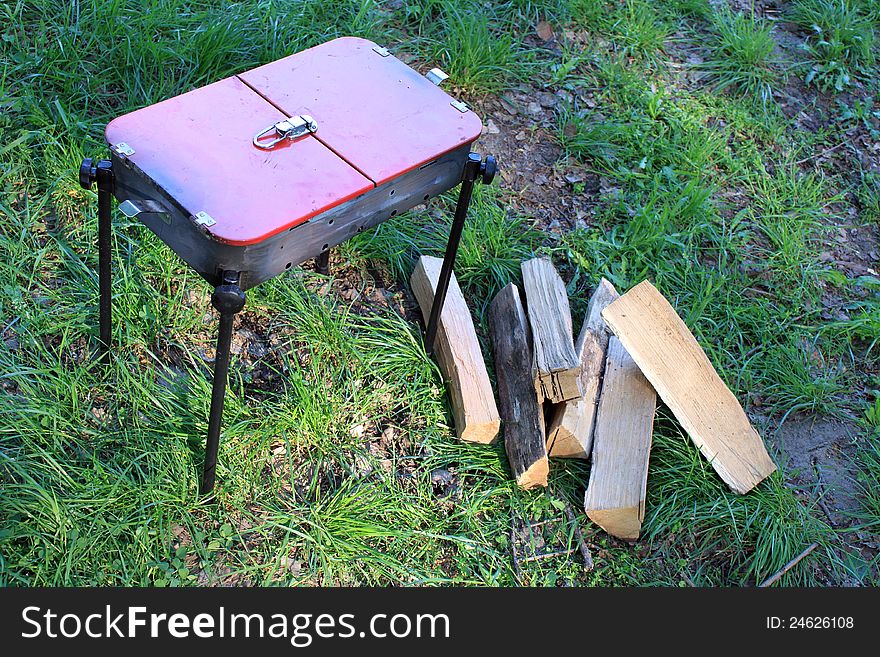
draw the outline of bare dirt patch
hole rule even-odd
[[[600,178],[586,167],[566,158],[555,134],[558,107],[563,103],[571,102],[572,95],[563,89],[553,92],[521,84],[501,97],[489,96],[476,103],[476,110],[483,120],[484,129],[477,146],[485,153],[495,155],[499,164],[499,182],[511,210],[534,220],[537,225],[552,234],[587,226],[600,190]]]
[[[779,463],[787,480],[799,486],[815,500],[830,524],[836,527],[849,527],[852,523],[852,513],[859,509],[855,462],[856,442],[861,429],[857,425],[832,418],[816,417],[801,417],[787,420],[773,432],[768,435],[769,441],[779,452]]]

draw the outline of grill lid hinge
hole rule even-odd
[[[126,143],[121,142],[112,146],[112,150],[117,154],[124,157],[129,157],[135,154],[135,150]]]
[[[201,212],[196,213],[194,218],[196,224],[205,227],[209,227],[215,225],[216,221],[211,215],[204,211],[199,211]]]

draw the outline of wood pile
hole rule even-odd
[[[488,320],[500,406],[499,414],[468,309],[453,277],[440,323],[436,350],[441,370],[448,384],[457,433],[464,440],[491,443],[502,428],[510,466],[517,483],[524,488],[547,486],[550,457],[590,459],[592,463],[584,501],[586,515],[609,534],[628,540],[638,539],[645,513],[645,497],[654,418],[658,395],[723,481],[735,492],[745,494],[776,470],[761,438],[749,421],[741,405],[718,374],[698,342],[671,305],[648,280],[620,295],[609,281],[601,279],[591,298],[576,342],[574,337],[566,287],[548,258],[535,258],[522,264],[524,295],[514,283],[502,289],[490,305]],[[423,312],[429,311],[440,266],[438,258],[422,257],[411,282]]]

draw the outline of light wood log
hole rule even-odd
[[[669,303],[649,281],[643,281],[604,309],[602,316],[696,445],[731,489],[741,494],[748,492],[776,469],[760,436],[752,426],[739,402],[720,377],[693,335]]]
[[[573,341],[571,316],[567,293],[564,283],[548,258],[535,258],[521,264],[528,311],[528,318],[532,333],[534,346],[533,359],[533,375],[534,385],[540,401],[546,400],[557,403],[581,397],[583,393],[579,379],[580,367]]]
[[[517,286],[511,283],[498,293],[490,306],[488,317],[490,333],[494,352],[496,377],[503,423],[505,447],[512,470],[518,485],[526,489],[546,485],[549,468],[544,431],[543,410],[536,397],[531,374],[531,349],[529,329]]]
[[[591,452],[595,419],[601,379],[604,370],[609,331],[601,317],[601,311],[619,296],[613,285],[603,277],[590,298],[584,322],[574,347],[580,362],[580,374],[583,396],[554,406],[548,433],[548,452],[551,457],[588,459]]]
[[[584,503],[587,516],[611,535],[630,540],[638,538],[645,511],[645,495],[654,416],[656,407],[656,393],[617,338],[612,337],[608,344],[605,372],[596,422],[590,478]]]
[[[493,443],[500,431],[500,419],[490,381],[475,330],[472,318],[453,272],[439,322],[435,350],[440,368],[447,383],[457,436],[464,441],[483,443]],[[421,256],[411,277],[411,286],[422,310],[423,315],[426,319],[430,314],[442,264],[442,259],[426,256]]]

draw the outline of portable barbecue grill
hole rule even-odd
[[[446,75],[437,68],[422,76],[371,41],[346,36],[116,118],[105,128],[110,160],[83,160],[79,181],[86,190],[97,182],[99,209],[100,356],[107,361],[111,338],[111,196],[116,196],[122,213],[140,220],[215,288],[211,301],[220,316],[201,494],[213,491],[234,316],[245,307],[245,291],[313,257],[319,270],[327,273],[330,248],[461,183],[461,187],[440,278],[425,336],[426,349],[431,352],[474,182],[491,183],[495,172],[495,160],[469,151],[482,129],[478,116],[438,87]]]

